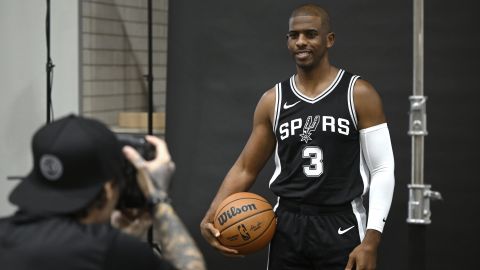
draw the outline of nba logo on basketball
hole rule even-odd
[[[237,228],[243,240],[246,241],[250,239],[250,235],[248,234],[247,229],[244,224],[241,224],[240,226],[239,224]]]

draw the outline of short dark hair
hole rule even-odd
[[[107,197],[105,190],[105,188],[102,188],[97,194],[94,199],[89,202],[86,207],[83,208],[73,213],[70,213],[66,215],[69,216],[79,219],[87,217],[89,213],[92,209],[99,209],[103,207],[107,201]],[[116,187],[119,186],[120,181],[117,179],[110,180],[115,188]]]
[[[299,6],[293,10],[290,16],[290,18],[292,18],[298,16],[316,16],[321,18],[322,20],[322,29],[326,29],[326,33],[328,33],[332,31],[330,19],[330,15],[326,9],[316,4],[305,4]]]
[[[90,211],[95,208],[100,208],[104,206],[106,201],[106,195],[105,190],[103,187],[97,194],[93,200],[89,202],[87,206],[73,213],[70,213],[66,215],[69,216],[76,218],[74,219],[81,219],[87,217]]]

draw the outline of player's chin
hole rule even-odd
[[[313,64],[312,61],[298,60],[296,58],[296,65],[300,68],[308,70],[309,69],[313,68]]]

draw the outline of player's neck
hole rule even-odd
[[[310,97],[314,97],[317,96],[327,88],[335,77],[338,72],[338,68],[333,66],[328,62],[322,63],[315,67],[310,69],[305,69],[297,67],[296,83],[302,93]]]

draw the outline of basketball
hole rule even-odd
[[[214,227],[220,231],[220,235],[218,239],[221,244],[225,246],[239,251],[239,253],[245,255],[259,250],[267,246],[273,237],[276,227],[276,217],[271,205],[266,199],[256,194],[247,192],[239,192],[229,196],[219,205],[215,214],[214,223]]]

